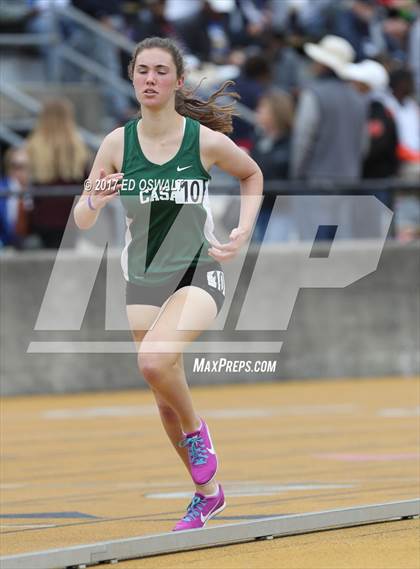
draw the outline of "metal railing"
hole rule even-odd
[[[69,5],[70,6],[62,6],[53,8],[56,15],[64,17],[88,29],[94,34],[98,35],[113,44],[117,47],[128,53],[132,53],[136,44],[125,36],[117,31],[113,29],[112,34],[93,18],[73,6]]]
[[[117,91],[136,101],[137,100],[131,83],[125,80],[120,76],[112,73],[109,69],[99,63],[93,61],[88,57],[78,52],[74,49],[68,46],[62,46],[60,49],[60,53],[61,57],[86,72],[92,75],[111,86]]]
[[[7,126],[4,124],[0,123],[0,139],[12,146],[19,146],[23,143],[24,139]]]
[[[41,46],[50,45],[58,42],[59,38],[58,34],[48,34],[24,33],[2,33],[0,36],[0,47],[33,47]]]
[[[378,179],[368,179],[349,182],[337,180],[329,180],[314,182],[299,180],[289,180],[268,181],[264,183],[264,195],[333,195],[348,194],[373,195],[378,192],[383,191],[394,193],[398,191],[411,191],[420,197],[420,187],[418,183],[399,178],[380,178]],[[56,197],[65,196],[77,196],[81,194],[82,184],[75,185],[33,186],[21,194],[33,197],[42,196]],[[239,183],[233,180],[232,184],[210,184],[210,195],[234,195],[239,194]],[[4,189],[0,191],[0,197],[16,196],[16,192]]]
[[[33,114],[38,115],[42,108],[42,104],[36,99],[25,93],[15,86],[9,83],[4,82],[0,82],[0,94],[4,96],[27,111]],[[101,144],[102,138],[79,126],[78,130],[83,139],[90,148],[97,150]],[[0,130],[0,137],[4,140],[6,139],[2,136],[6,130]],[[4,129],[9,130],[5,125],[3,125]]]

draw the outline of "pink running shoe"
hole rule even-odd
[[[201,425],[199,430],[192,433],[186,434],[185,438],[179,444],[180,447],[187,447],[188,451],[191,474],[193,481],[198,485],[202,485],[206,484],[212,480],[216,473],[218,465],[217,457],[212,442],[208,428],[205,422],[201,418]]]
[[[187,513],[175,526],[172,531],[178,531],[203,528],[208,520],[212,518],[222,511],[226,506],[226,504],[223,490],[220,484],[218,486],[218,494],[214,497],[207,497],[200,493],[196,492],[192,500],[187,509]]]

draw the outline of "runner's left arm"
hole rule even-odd
[[[210,137],[210,142],[207,147],[212,158],[211,162],[225,172],[237,178],[240,182],[241,198],[240,216],[238,228],[233,229],[226,244],[214,245],[209,249],[209,254],[218,261],[224,261],[233,258],[250,236],[262,201],[263,183],[263,176],[261,170],[257,164],[247,153],[242,150],[230,139],[226,135],[213,131]]]

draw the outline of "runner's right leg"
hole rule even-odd
[[[180,421],[178,415],[170,405],[158,394],[152,389],[158,408],[162,424],[174,448],[185,465],[190,475],[190,468],[187,448],[177,445],[185,436],[182,430]],[[144,337],[156,319],[160,311],[159,307],[147,305],[127,305],[127,315],[133,339],[136,344],[138,350]],[[217,486],[214,480],[209,483],[204,485],[196,485],[196,490],[205,494],[213,493]],[[183,359],[181,354],[178,364],[183,370]]]

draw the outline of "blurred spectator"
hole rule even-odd
[[[265,181],[284,180],[288,178],[290,154],[290,133],[293,122],[293,104],[291,96],[285,92],[278,90],[273,90],[262,96],[259,101],[256,112],[257,128],[257,133],[251,155],[260,167],[263,173]],[[276,197],[272,194],[266,194],[264,199],[255,230],[255,238],[261,242],[265,232],[264,241],[283,241],[290,240],[294,234],[293,226],[287,196],[282,196],[278,199],[281,207],[270,216]],[[266,227],[270,218],[270,226],[266,232]]]
[[[25,33],[38,34],[46,40],[49,36],[52,43],[40,45],[37,49],[44,59],[46,76],[47,80],[56,81],[60,78],[60,58],[59,49],[60,41],[61,29],[61,21],[56,17],[51,9],[51,3],[46,0],[1,0],[0,5],[0,31],[7,33]],[[54,0],[54,7],[55,9],[68,5],[70,0]]]
[[[420,174],[420,127],[419,106],[414,97],[414,88],[413,75],[408,69],[400,69],[391,73],[390,81],[391,93],[383,100],[392,113],[396,121],[399,139],[398,155],[401,161],[401,166],[400,173],[403,177],[411,179],[418,179]]]
[[[308,178],[315,179],[338,178],[357,179],[361,172],[363,135],[367,110],[365,99],[338,76],[353,59],[354,55],[353,49],[347,41],[336,36],[325,36],[319,44],[305,43],[305,52],[315,62],[313,68],[316,78],[302,93],[299,99],[293,133],[292,150],[292,177],[297,178]]]
[[[72,104],[67,99],[56,99],[46,102],[35,127],[28,137],[25,146],[29,159],[33,186],[77,185],[82,184],[87,175],[90,162],[90,153],[77,131]],[[34,207],[31,217],[31,230],[39,236],[43,247],[48,248],[59,248],[68,222],[69,226],[63,246],[73,247],[76,233],[74,229],[73,219],[70,215],[74,200],[74,196],[34,197]]]
[[[30,199],[22,195],[27,191],[29,186],[29,166],[27,154],[23,148],[10,148],[5,152],[4,159],[4,166],[5,176],[0,182],[0,191],[9,191],[12,195],[0,197],[0,248],[6,246],[12,246],[18,249],[24,248],[26,239],[29,233],[29,222],[28,218],[32,205]]]
[[[334,26],[334,33],[348,40],[355,50],[357,60],[374,57],[386,50],[386,45],[382,27],[382,23],[378,16],[376,0],[351,0],[349,7],[346,3],[337,8]]]
[[[178,36],[175,24],[166,17],[166,12],[165,8],[168,0],[145,0],[143,7],[139,10],[137,18],[133,25],[132,37],[135,42],[139,42],[147,37],[154,36],[169,37],[181,43],[180,38]]]
[[[179,34],[183,39],[189,51],[203,61],[210,61],[220,64],[227,63],[231,48],[231,43],[229,33],[229,15],[235,7],[235,0],[205,0],[202,4],[198,13],[195,13],[191,16],[182,20],[177,20],[176,26]]]
[[[408,63],[410,68],[413,73],[415,82],[416,96],[418,102],[420,103],[420,33],[420,5],[418,2],[417,13],[417,17],[411,28],[410,32],[408,50]]]
[[[171,22],[176,22],[181,20],[190,18],[198,14],[200,10],[202,4],[202,0],[167,0],[165,7],[165,17]]]
[[[367,115],[367,102],[364,97],[340,78],[340,74],[354,58],[354,51],[351,46],[345,39],[334,36],[325,36],[319,44],[305,43],[305,52],[314,62],[313,67],[316,78],[302,93],[299,99],[292,138],[291,173],[293,178],[315,181],[340,180],[352,181],[359,179],[361,173],[364,147],[367,143],[366,119]],[[351,236],[349,212],[334,213],[335,218],[340,219],[342,235]],[[328,212],[324,210],[320,211],[314,206],[312,212],[313,218],[320,225],[330,225]],[[300,232],[303,237],[312,238],[308,233],[310,225],[303,212],[299,217]],[[326,228],[319,231],[319,238],[331,238],[332,230]]]
[[[314,37],[319,37],[324,36],[328,28],[328,15],[329,11],[333,5],[337,4],[337,0],[317,0],[316,2],[308,0],[271,0],[270,5],[273,27],[277,31],[281,31],[288,34],[308,35]]]
[[[269,63],[262,53],[256,53],[248,56],[242,66],[240,74],[235,80],[235,85],[231,88],[241,96],[241,103],[250,109],[255,110],[259,100],[269,86],[271,77],[271,71]],[[251,148],[254,131],[253,125],[243,120],[239,117],[233,117],[233,132],[232,137],[238,145],[249,150]]]
[[[363,178],[385,178],[397,176],[399,164],[397,153],[398,139],[396,125],[391,113],[382,103],[389,81],[389,75],[385,68],[377,62],[372,60],[365,60],[358,64],[351,64],[343,71],[343,76],[350,80],[360,92],[367,95],[369,102],[368,120],[369,142],[369,150],[364,160],[363,167]],[[383,221],[387,223],[384,217],[378,214],[373,203],[369,202],[358,215],[356,231],[358,236],[369,238],[378,237],[383,234]],[[384,190],[374,193],[376,197],[392,210],[394,209],[392,192]]]
[[[383,18],[382,27],[386,44],[385,50],[390,58],[397,60],[401,64],[408,64],[408,54],[407,50],[410,32],[410,25],[415,19],[414,4],[413,0],[385,0],[386,9]]]
[[[235,0],[235,6],[229,15],[229,34],[231,43],[234,48],[242,48],[250,46],[261,46],[265,33],[269,31],[270,25],[270,13],[268,9],[269,5],[268,0]]]
[[[420,179],[420,114],[419,105],[414,98],[414,85],[412,73],[404,68],[391,73],[390,84],[392,93],[383,100],[395,118],[399,139],[398,153],[401,163],[399,174],[404,179],[418,183]],[[406,241],[420,236],[420,201],[418,195],[407,192],[402,192],[397,196],[395,207],[397,237]]]
[[[298,92],[302,85],[308,78],[308,67],[306,58],[300,54],[297,50],[288,44],[288,37],[285,32],[273,31],[265,36],[265,51],[272,67],[272,74],[273,84],[277,87],[297,96]]]
[[[397,154],[398,140],[396,125],[392,115],[382,102],[384,98],[389,82],[388,72],[381,64],[372,60],[364,60],[362,63],[348,65],[342,76],[354,83],[355,87],[362,93],[367,95],[369,100],[368,120],[369,142],[369,150],[364,159],[363,168],[363,178],[383,178],[396,176],[398,172],[399,162]],[[382,191],[378,198],[390,207],[392,202],[387,198],[390,194]]]
[[[113,76],[118,83],[122,81],[122,71],[120,53],[120,49],[107,39],[82,26],[75,25],[68,41],[71,47],[103,66],[108,74]],[[98,24],[110,35],[114,32],[123,32],[123,20],[120,2],[116,0],[71,0],[74,6],[97,20]],[[114,122],[123,123],[133,113],[127,96],[108,83],[103,83],[102,90],[106,106],[107,115],[112,118]],[[76,81],[81,79],[80,69],[71,66],[65,76],[66,81]]]

